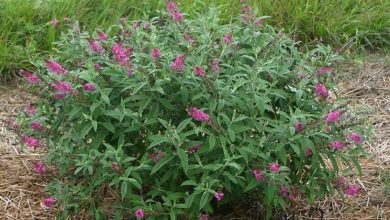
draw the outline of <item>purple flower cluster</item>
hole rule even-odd
[[[123,44],[117,43],[116,42],[112,48],[112,51],[113,55],[118,62],[121,66],[125,66],[129,64],[130,57],[132,53],[132,49],[130,48],[123,48],[122,45]]]
[[[51,60],[50,60],[46,62],[46,65],[49,71],[55,73],[59,75],[66,75],[68,72],[69,71],[62,66],[62,65],[55,61]]]
[[[167,4],[167,10],[172,18],[177,22],[179,22],[183,19],[183,15],[180,11],[178,5],[173,1],[169,1]]]
[[[189,113],[195,120],[204,122],[206,121],[210,121],[210,116],[207,114],[196,108],[190,108]]]

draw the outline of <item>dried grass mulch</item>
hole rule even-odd
[[[41,201],[45,197],[44,190],[46,184],[46,180],[35,174],[33,170],[34,164],[44,152],[40,150],[33,151],[20,145],[18,135],[8,127],[9,122],[17,117],[18,113],[25,109],[26,104],[34,100],[34,98],[23,90],[23,84],[16,81],[9,84],[5,87],[0,87],[0,219],[3,220],[46,219],[56,219],[53,215],[42,206]]]

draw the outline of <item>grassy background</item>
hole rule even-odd
[[[34,0],[0,0],[0,76],[6,77],[19,69],[27,66],[31,57],[41,55],[51,49],[51,42],[56,39],[61,29],[66,28],[60,24],[56,29],[49,24],[51,19],[56,18],[61,22],[63,17],[68,17],[79,20],[83,28],[87,30],[92,30],[98,27],[104,28],[118,22],[119,18],[123,16],[133,19],[157,16],[159,8],[165,10],[166,1],[162,0]],[[248,0],[249,4],[258,10],[258,14],[272,16],[267,22],[287,31],[292,31],[295,38],[310,44],[321,40],[338,48],[347,42],[353,43],[355,49],[390,49],[390,0]],[[215,4],[219,6],[222,17],[229,21],[230,17],[240,13],[240,5],[239,0],[178,0],[182,12],[189,13],[189,16],[194,16],[194,11],[205,8],[211,4]]]

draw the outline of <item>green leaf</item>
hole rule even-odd
[[[131,183],[132,183],[132,186],[133,184],[136,188],[141,189],[142,189],[142,186],[141,185],[136,179],[132,178],[128,178],[127,181]]]
[[[333,173],[338,173],[338,164],[334,156],[333,157],[333,152],[328,152],[327,155],[328,157],[331,161],[333,168]]]
[[[251,127],[240,124],[234,124],[229,128],[232,129],[235,133],[236,134],[252,129],[251,128]]]
[[[82,113],[80,112],[84,109],[80,106],[76,106],[78,107],[73,108],[71,112],[69,113],[68,114],[68,120],[70,121],[76,118],[76,116],[78,116]]]
[[[160,138],[155,140],[148,146],[147,150],[148,150],[159,144],[166,142],[169,140],[168,137],[162,136]]]
[[[180,123],[177,127],[176,130],[177,133],[180,133],[188,124],[189,123],[191,122],[192,118],[187,118],[189,119],[184,120],[181,122]]]
[[[188,159],[188,155],[183,149],[179,148],[177,148],[177,152],[181,162],[181,165],[185,174],[188,175],[188,166],[189,168]]]
[[[224,171],[223,174],[231,181],[236,184],[237,184],[237,180],[236,179],[230,172]]]
[[[109,121],[104,123],[103,122],[103,126],[112,133],[115,134],[115,128],[113,124]]]
[[[209,137],[209,143],[210,151],[214,148],[216,141],[215,137],[212,135],[210,136]]]
[[[158,122],[159,120],[161,124],[167,129],[171,128],[170,127],[169,123],[166,121],[160,118],[158,118]]]
[[[80,138],[84,138],[90,131],[92,128],[92,124],[88,123],[82,128],[82,130],[80,132]]]
[[[234,142],[235,140],[235,133],[232,129],[228,129],[228,132],[231,142]]]
[[[244,192],[247,192],[253,189],[257,186],[258,186],[258,183],[254,177],[253,177],[247,186],[245,187]]]
[[[91,122],[95,132],[97,131],[97,125],[98,127],[97,121],[93,120]]]
[[[93,148],[98,148],[109,133],[109,131],[105,129],[100,129],[96,135],[95,136],[95,137],[90,145]]]
[[[172,220],[176,220],[176,211],[173,207],[170,212],[170,219]]]
[[[193,180],[188,180],[184,181],[181,185],[182,186],[197,186],[198,184]]]
[[[79,167],[75,170],[74,175],[76,175],[85,167]]]
[[[210,193],[208,191],[204,191],[206,192],[203,192],[202,197],[201,195],[200,205],[199,209],[201,209],[209,202],[210,198]]]
[[[102,92],[101,95],[102,100],[108,105],[110,105],[110,100],[108,96]]]
[[[121,185],[121,194],[122,200],[125,198],[128,190],[128,185],[126,181],[123,181]]]
[[[268,184],[266,193],[265,198],[265,203],[267,206],[271,205],[272,202],[274,198],[277,187],[276,185],[269,185]]]
[[[358,171],[360,176],[363,176],[362,170],[360,164],[356,159],[355,157],[351,156],[350,158],[352,161],[354,165]]]
[[[161,159],[153,168],[151,172],[151,175],[158,171],[160,169],[165,165],[171,160],[174,158],[173,155],[168,155],[170,156],[166,156]]]
[[[192,204],[196,195],[196,193],[192,193],[191,195],[186,198],[186,202],[185,202],[187,206],[187,207],[191,207]]]
[[[295,153],[296,153],[299,158],[300,156],[300,148],[296,145],[292,143],[290,143],[290,145],[293,149]]]

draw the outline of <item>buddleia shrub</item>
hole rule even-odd
[[[60,219],[87,213],[92,219],[119,219],[132,217],[150,219],[207,219],[218,208],[238,200],[257,200],[262,204],[266,218],[270,219],[275,210],[285,209],[296,202],[305,201],[312,202],[336,191],[352,196],[359,193],[359,187],[341,176],[356,168],[360,171],[356,157],[361,153],[362,132],[354,114],[345,103],[338,101],[336,85],[337,74],[332,66],[343,59],[328,47],[321,45],[307,52],[299,51],[297,42],[266,24],[266,17],[256,17],[249,7],[243,6],[243,17],[232,19],[231,23],[221,25],[216,7],[192,20],[187,19],[174,2],[169,2],[166,11],[160,17],[145,21],[121,21],[108,29],[89,33],[82,33],[76,23],[71,23],[69,33],[63,33],[60,41],[54,45],[56,53],[34,63],[37,69],[32,72],[21,70],[21,74],[30,82],[31,88],[39,97],[38,101],[30,105],[26,115],[21,121],[24,132],[22,138],[26,145],[34,149],[40,147],[48,148],[48,154],[35,165],[35,171],[46,176],[50,170],[56,171],[52,182],[47,189],[47,197],[43,204],[48,207],[58,206]]]

